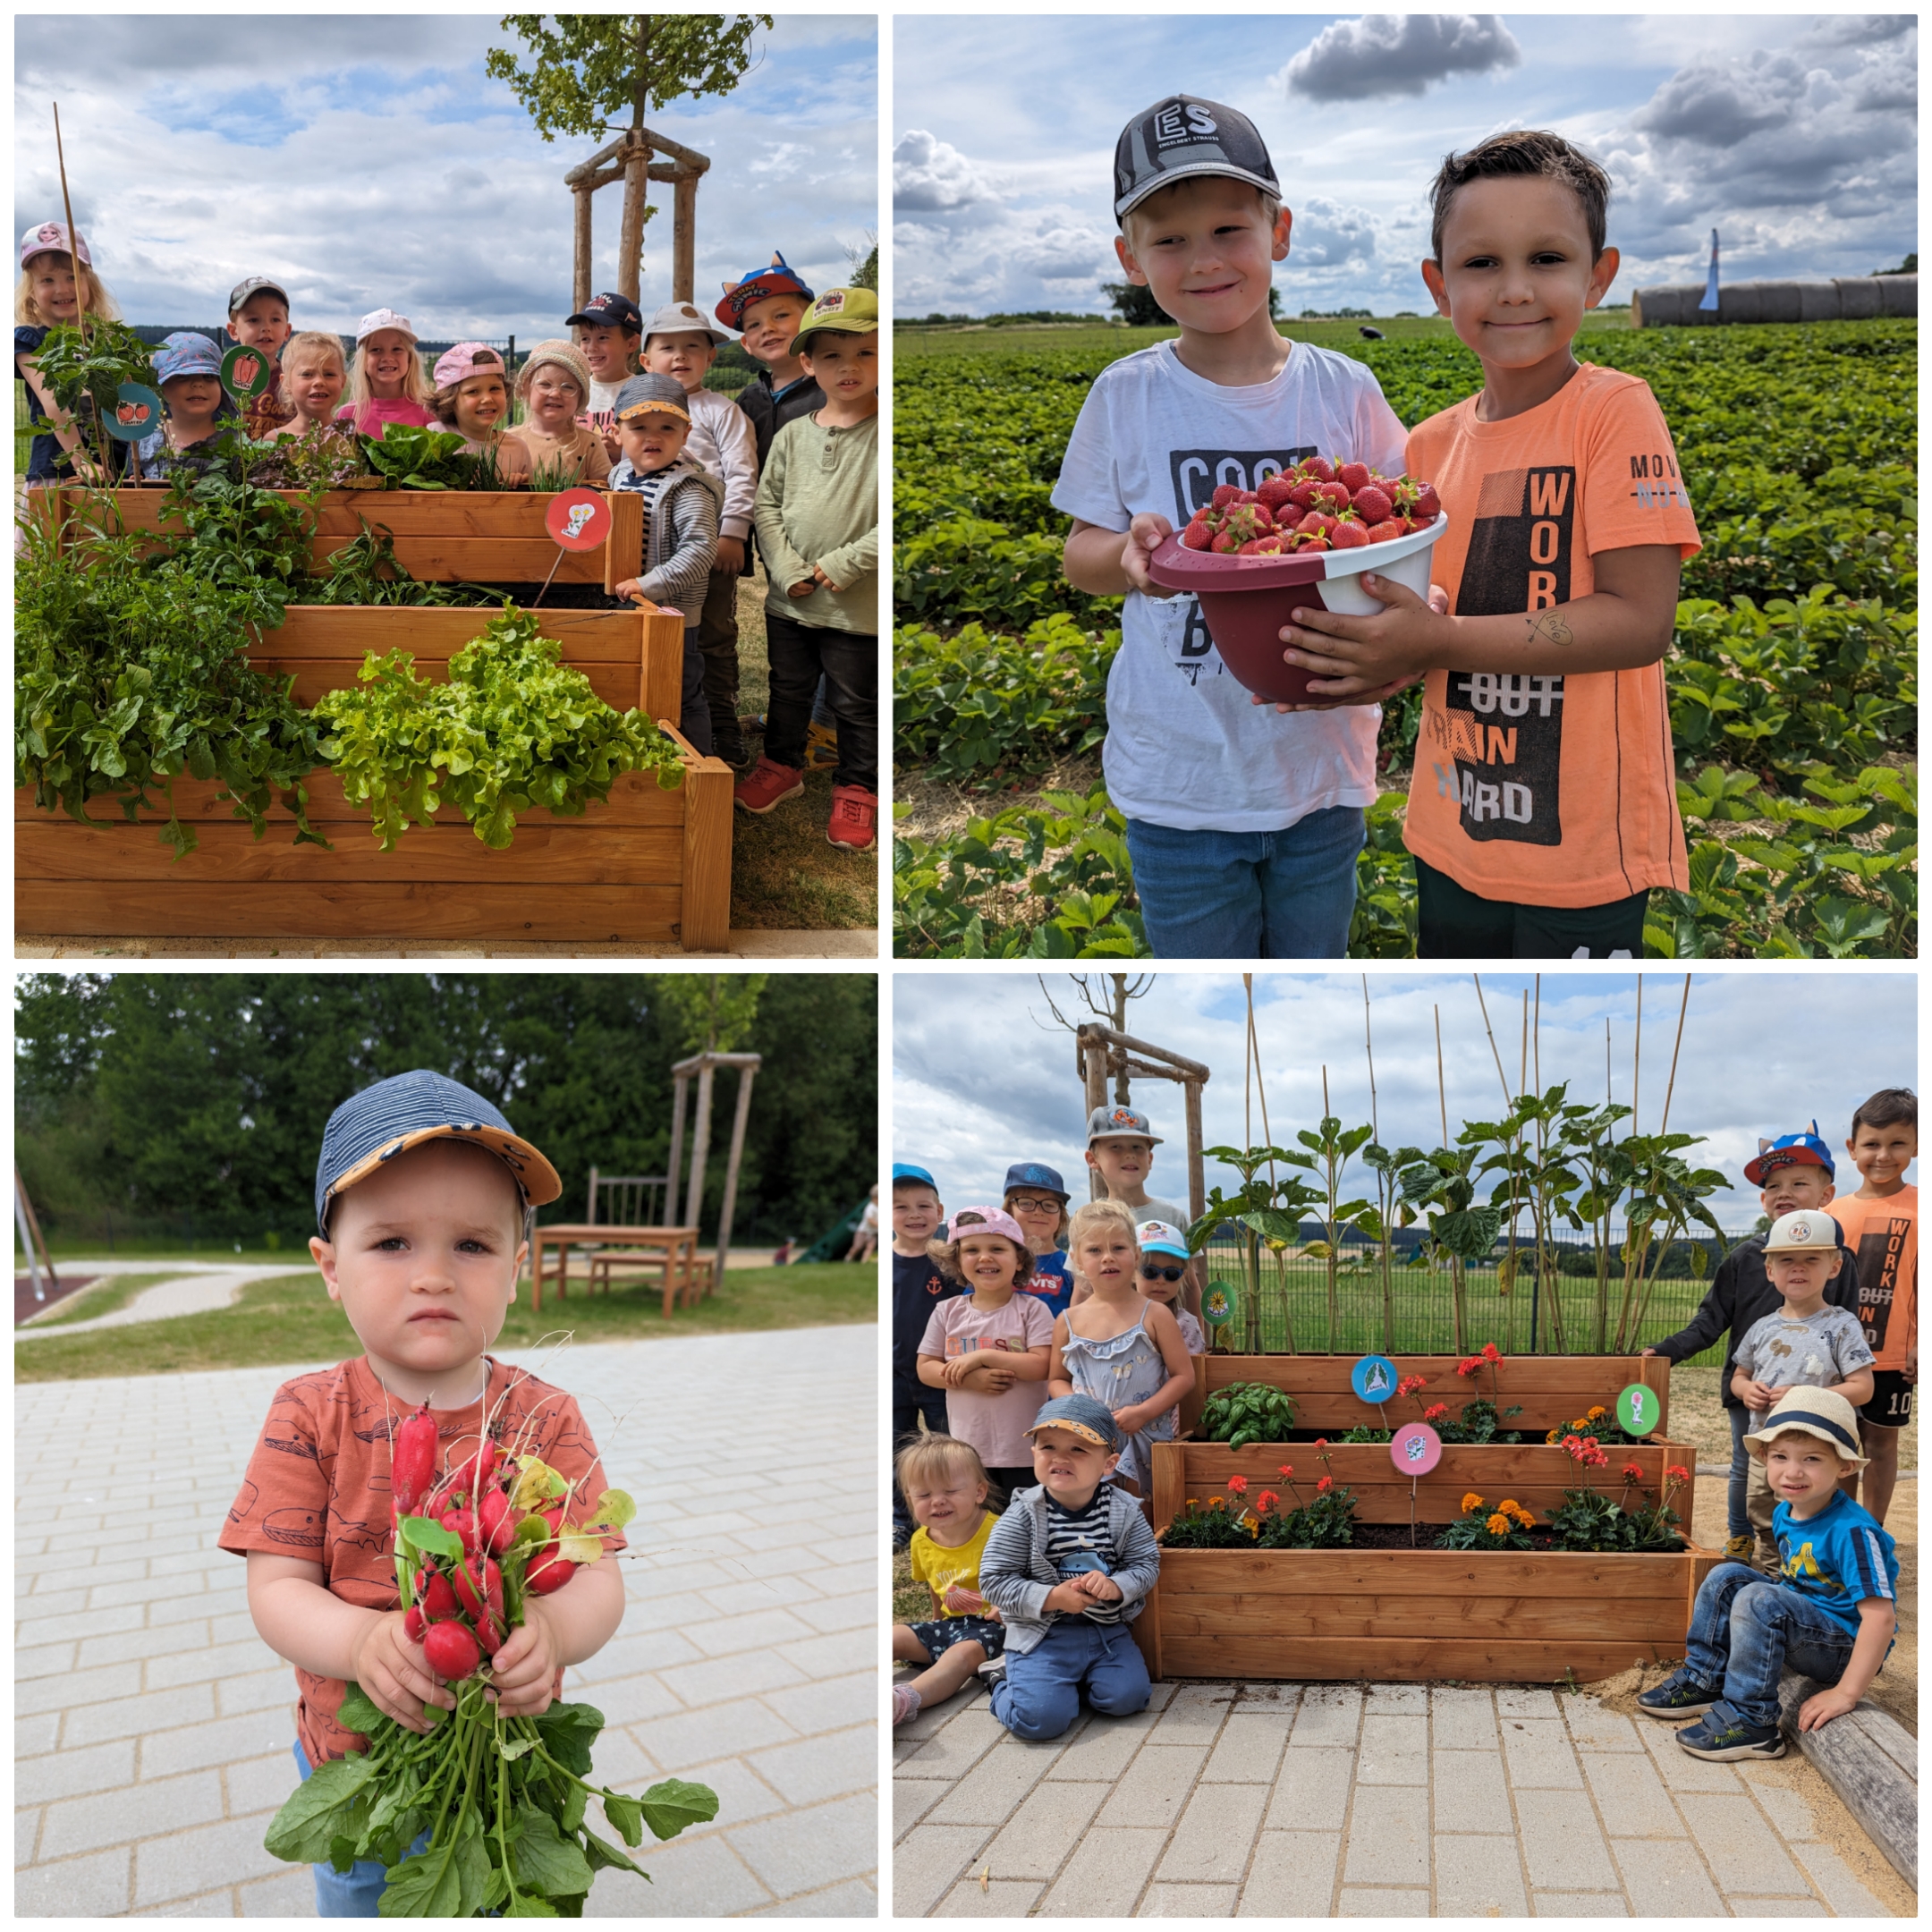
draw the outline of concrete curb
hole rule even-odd
[[[1822,1775],[1900,1875],[1917,1891],[1918,1809],[1916,1740],[1888,1715],[1868,1702],[1862,1702],[1852,1712],[1818,1729],[1800,1733],[1796,1722],[1802,1702],[1827,1687],[1787,1671],[1780,1685],[1783,1728]]]

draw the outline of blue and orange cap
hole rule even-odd
[[[1758,1157],[1745,1165],[1743,1172],[1746,1181],[1762,1188],[1776,1167],[1796,1165],[1819,1165],[1835,1181],[1835,1170],[1831,1151],[1819,1134],[1815,1118],[1808,1130],[1767,1140],[1760,1138]]]
[[[744,311],[755,302],[783,292],[801,296],[808,304],[815,300],[815,293],[785,262],[781,253],[775,251],[768,267],[754,269],[739,282],[723,284],[724,296],[714,310],[716,320],[733,329],[741,331]]]

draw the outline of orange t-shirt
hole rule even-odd
[[[1862,1199],[1856,1195],[1834,1198],[1827,1211],[1839,1222],[1844,1241],[1857,1258],[1860,1289],[1857,1313],[1877,1369],[1900,1370],[1905,1367],[1908,1348],[1916,1333],[1917,1187],[1910,1184],[1891,1196]]]
[[[1665,672],[1661,663],[1631,671],[1521,676],[1440,670],[1428,673],[1404,835],[1410,851],[1479,896],[1500,902],[1572,908],[1605,904],[1652,886],[1688,889],[1686,849],[1676,802]],[[1686,558],[1701,547],[1667,427],[1648,386],[1636,377],[1585,363],[1554,398],[1499,423],[1479,422],[1473,397],[1419,424],[1407,441],[1407,474],[1435,484],[1451,522],[1432,553],[1431,572],[1458,614],[1511,614],[1561,606],[1594,590],[1593,555],[1610,549],[1670,543]]]
[[[410,1408],[386,1396],[365,1357],[298,1377],[278,1388],[218,1546],[237,1555],[257,1550],[317,1563],[330,1592],[358,1606],[386,1611],[398,1608],[391,1513],[391,1429],[408,1418]],[[594,1442],[573,1397],[487,1357],[490,1368],[486,1401],[495,1413],[494,1435],[505,1452],[515,1440],[578,1487],[573,1494],[593,1504],[606,1487]],[[299,1736],[311,1767],[363,1747],[366,1740],[335,1721],[347,1684],[297,1667]],[[479,1401],[461,1409],[432,1411],[439,1434],[438,1475],[456,1458],[476,1452],[485,1403]],[[623,1547],[622,1536],[606,1538],[607,1551]]]

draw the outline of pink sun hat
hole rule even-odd
[[[464,342],[453,345],[436,360],[432,373],[436,387],[452,387],[475,374],[487,372],[508,377],[501,352],[489,345],[475,342]]]
[[[946,1239],[955,1242],[969,1233],[985,1232],[1004,1237],[1023,1253],[1029,1251],[1026,1238],[1016,1221],[1001,1208],[989,1206],[964,1208],[956,1212],[948,1226]]]
[[[84,236],[76,233],[71,246],[66,225],[51,221],[27,228],[21,236],[20,245],[20,264],[22,267],[36,255],[46,252],[65,252],[83,265],[91,267],[91,257]]]

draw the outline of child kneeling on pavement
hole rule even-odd
[[[1787,1666],[1825,1686],[1799,1708],[1799,1729],[1813,1730],[1852,1710],[1889,1654],[1895,1631],[1898,1566],[1894,1540],[1837,1483],[1864,1467],[1854,1408],[1845,1398],[1826,1388],[1802,1387],[1788,1390],[1746,1443],[1777,1497],[1773,1527],[1782,1567],[1776,1581],[1767,1580],[1747,1563],[1723,1562],[1707,1575],[1696,1597],[1682,1669],[1636,1701],[1646,1715],[1657,1718],[1698,1717],[1701,1721],[1677,1733],[1677,1743],[1694,1756],[1715,1760],[1780,1758],[1787,1748],[1779,1726],[1781,1672]]]
[[[1078,1715],[1082,1688],[1092,1708],[1107,1716],[1130,1716],[1146,1707],[1151,1689],[1148,1673],[1127,1623],[1138,1615],[1159,1573],[1159,1551],[1138,1501],[1109,1482],[1124,1442],[1114,1414],[1092,1398],[1072,1394],[1045,1403],[1029,1432],[1038,1487],[1017,1491],[992,1530],[980,1562],[980,1592],[1006,1624],[1005,1674],[992,1692],[992,1714],[1016,1736],[1033,1741],[1062,1736]]]

